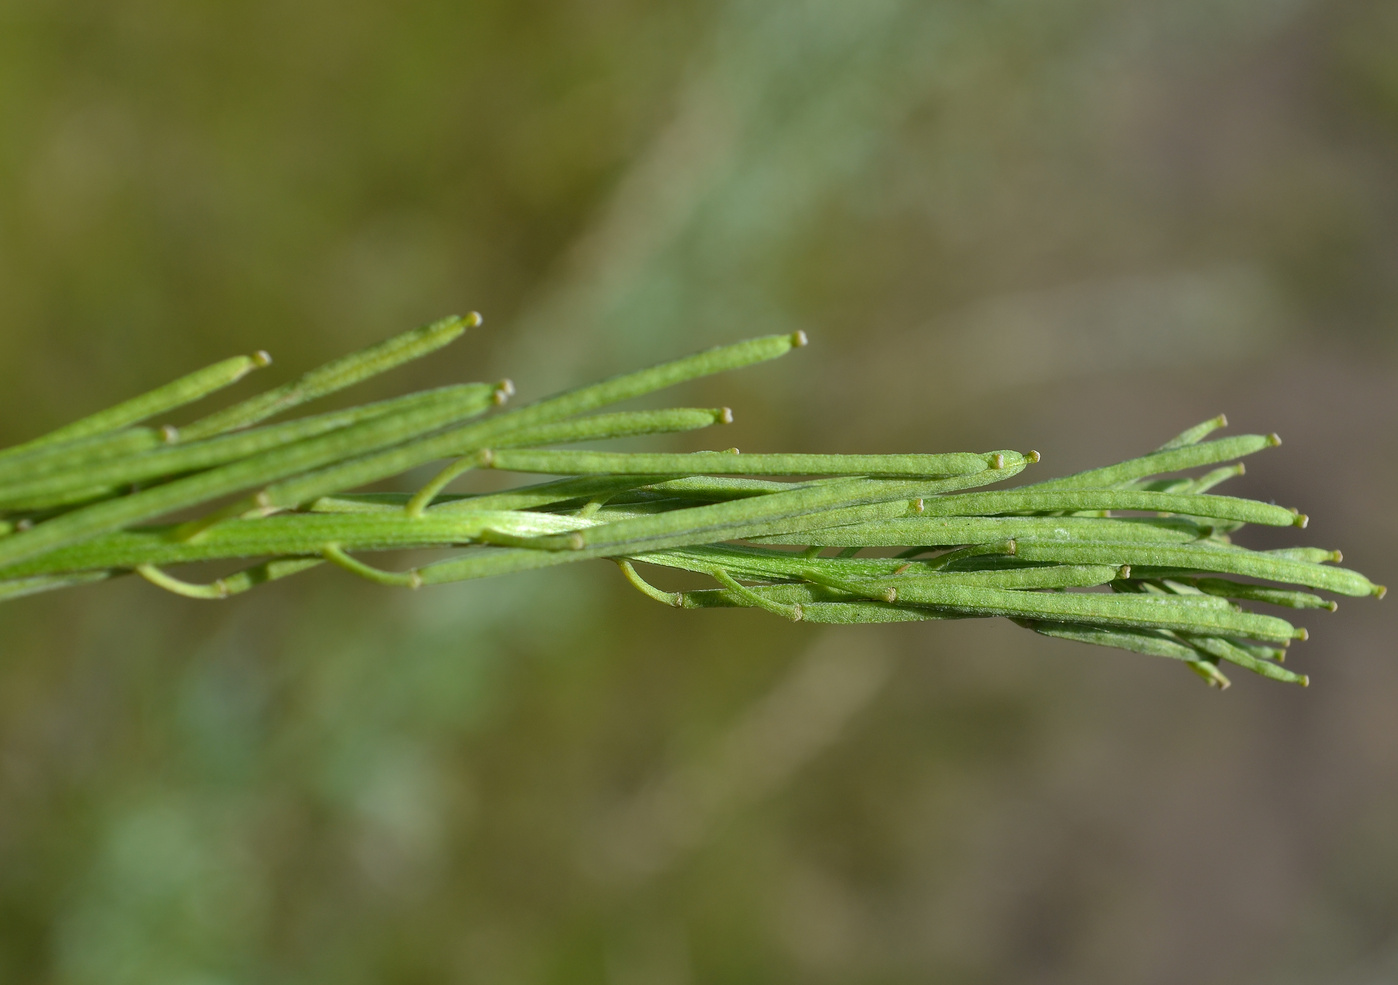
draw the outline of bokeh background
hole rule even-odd
[[[1039,448],[1048,475],[1134,455],[1223,410],[1240,430],[1279,430],[1287,444],[1253,460],[1237,492],[1299,506],[1314,517],[1301,542],[1335,548],[1380,583],[1398,574],[1398,7],[1387,0],[720,0],[297,1],[3,0],[0,4],[0,442],[18,441],[217,358],[267,347],[279,378],[440,315],[479,308],[488,325],[448,351],[357,391],[367,398],[450,381],[513,376],[524,398],[748,335],[805,328],[813,346],[780,362],[687,387],[684,400],[735,406],[739,421],[715,440],[750,450],[867,451]],[[1392,601],[1353,600],[1305,619],[1313,639],[1292,651],[1309,691],[1248,677],[1219,695],[1176,664],[1049,640],[994,622],[818,629],[751,612],[673,612],[645,600],[602,563],[406,594],[324,569],[219,605],[180,600],[129,579],[0,608],[0,981],[71,985],[289,983],[1374,983],[1398,980],[1398,685]]]

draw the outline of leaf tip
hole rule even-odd
[[[253,363],[256,368],[265,368],[273,364],[273,357],[265,350],[258,350],[250,357]]]
[[[1282,439],[1275,431],[1266,436],[1266,444],[1270,447],[1276,447],[1282,445]]]
[[[798,330],[790,335],[791,344],[793,348],[799,348],[804,347],[810,343],[807,334],[802,330]]]

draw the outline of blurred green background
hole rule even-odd
[[[487,326],[442,354],[356,391],[367,398],[450,381],[513,376],[525,398],[744,336],[806,328],[814,345],[780,363],[689,386],[683,399],[735,406],[739,421],[715,440],[748,450],[867,451],[1039,448],[1046,476],[1130,456],[1221,410],[1242,430],[1279,430],[1287,444],[1253,461],[1237,492],[1299,506],[1314,517],[1301,542],[1336,548],[1379,583],[1398,579],[1398,7],[1388,0],[942,0],[475,0],[447,3],[0,0],[0,444],[18,441],[228,354],[270,348],[276,379],[445,313],[481,309]],[[998,622],[816,629],[747,611],[674,613],[644,599],[602,563],[406,594],[325,569],[217,606],[177,599],[131,579],[0,607],[0,981],[22,983],[989,983],[1366,983],[1398,980],[1398,684],[1391,601],[1353,600],[1307,619],[1313,639],[1292,652],[1309,692],[1247,677],[1222,696],[1173,663],[1048,640]]]

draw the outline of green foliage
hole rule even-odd
[[[1362,597],[1385,592],[1358,573],[1329,565],[1339,553],[1300,548],[1262,553],[1233,544],[1230,535],[1246,523],[1305,527],[1307,517],[1289,508],[1207,492],[1242,468],[1232,464],[1195,478],[1154,478],[1238,458],[1281,443],[1275,435],[1202,440],[1226,422],[1220,416],[1188,430],[1153,453],[1112,466],[1006,490],[963,492],[1012,478],[1039,461],[1038,452],[1001,451],[931,455],[742,454],[737,450],[667,455],[539,449],[544,445],[692,430],[732,420],[726,407],[581,415],[679,383],[779,357],[807,342],[803,333],[769,336],[711,350],[489,415],[514,392],[510,381],[458,385],[274,425],[252,426],[447,344],[481,319],[476,315],[439,321],[334,362],[183,428],[134,426],[211,394],[267,360],[265,354],[227,361],[0,455],[0,600],[136,572],[157,587],[193,598],[221,599],[328,562],[376,583],[415,588],[591,559],[610,559],[644,594],[678,608],[752,607],[796,621],[843,624],[1002,616],[1043,634],[1179,659],[1211,684],[1228,686],[1217,665],[1223,660],[1275,680],[1305,684],[1308,678],[1281,667],[1285,646],[1307,634],[1283,618],[1242,610],[1240,599],[1294,608],[1335,608],[1308,592],[1211,576],[1229,575]],[[445,495],[451,481],[476,468],[562,475],[562,479],[497,494]],[[636,571],[636,563],[709,575],[719,588],[672,593],[653,587]],[[371,565],[359,555],[410,548],[463,549],[446,559],[399,572]],[[413,495],[352,491],[445,458],[451,462]],[[256,564],[203,584],[166,572],[171,565],[238,560]],[[200,515],[177,524],[151,525],[169,514],[194,510]]]

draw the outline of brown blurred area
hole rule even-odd
[[[739,419],[717,440],[751,450],[884,452],[1038,448],[1047,475],[1125,458],[1223,410],[1239,431],[1280,431],[1286,444],[1251,461],[1232,491],[1301,507],[1313,520],[1298,542],[1334,548],[1377,582],[1398,583],[1398,7],[1381,0],[959,2],[795,0],[339,3],[0,0],[0,445],[21,440],[223,356],[267,347],[288,374],[448,312],[481,309],[487,326],[434,358],[364,386],[360,398],[457,380],[513,377],[523,398],[749,335],[805,328],[813,346],[778,363],[689,386],[684,399],[734,406]],[[603,563],[403,594],[321,570],[219,605],[178,599],[128,580],[0,606],[0,981],[60,983],[696,983],[700,982],[1365,983],[1398,980],[1398,686],[1392,601],[1346,600],[1291,652],[1308,691],[1244,677],[1220,695],[1171,662],[1086,648],[991,621],[818,629],[751,612],[672,612],[644,599]]]

